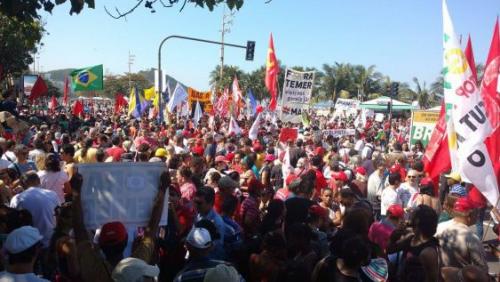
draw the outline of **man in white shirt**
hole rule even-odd
[[[472,265],[480,267],[483,271],[487,271],[488,267],[483,246],[480,239],[469,227],[475,224],[478,216],[478,212],[473,202],[466,197],[460,197],[455,203],[453,209],[453,219],[443,222],[438,225],[435,237],[439,240],[442,262],[444,267],[453,267],[462,268],[468,265]]]
[[[381,215],[385,217],[388,207],[394,204],[402,205],[402,201],[401,200],[398,196],[397,189],[400,185],[401,181],[401,177],[399,173],[391,173],[388,177],[389,182],[389,186],[388,186],[382,191],[381,200]]]
[[[415,170],[411,169],[408,173],[406,177],[406,181],[399,186],[396,191],[400,199],[402,200],[403,204],[403,208],[407,208],[408,203],[411,198],[414,194],[418,192],[418,172]]]
[[[40,232],[43,237],[42,243],[45,248],[49,247],[49,242],[56,224],[55,213],[54,209],[60,204],[59,199],[56,193],[52,191],[40,188],[40,180],[36,172],[31,171],[22,176],[22,180],[26,187],[30,187],[23,192],[14,196],[11,200],[10,205],[11,208],[28,210],[31,214],[33,219],[33,224]]]
[[[6,269],[6,271],[0,273],[0,281],[15,281],[38,282],[46,282],[50,281],[37,277],[34,272],[34,265],[37,258],[41,251],[40,240],[43,238],[36,228],[29,226],[24,226],[14,230],[8,235],[4,244],[4,249],[6,250],[8,258]]]
[[[376,159],[375,161],[374,159],[374,165],[377,169],[369,176],[367,184],[367,200],[373,203],[377,202],[377,197],[381,197],[380,196],[384,187],[384,176],[385,168],[386,168],[384,160],[380,159]]]

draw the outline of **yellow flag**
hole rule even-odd
[[[154,98],[152,103],[155,108],[159,108],[159,98],[160,96],[158,92],[157,91],[154,95]]]
[[[154,86],[152,87],[144,90],[144,95],[145,99],[149,101],[150,100],[154,98],[155,96],[155,91]]]

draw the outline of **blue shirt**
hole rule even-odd
[[[214,248],[209,255],[209,259],[225,260],[224,242],[224,238],[225,224],[221,216],[212,209],[207,215],[203,216],[201,214],[197,214],[195,221],[195,223],[200,221],[204,219],[211,221],[215,226],[220,236],[220,238],[214,241]]]
[[[24,174],[29,171],[34,170],[32,171],[37,171],[37,169],[35,163],[31,161],[26,161],[28,162],[24,164],[14,163],[10,165],[9,164],[9,168],[15,169],[18,173],[23,174]]]

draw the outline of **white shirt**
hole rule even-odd
[[[359,140],[355,143],[354,150],[356,150],[358,152],[362,152],[363,149],[365,145],[364,141],[361,139]]]
[[[484,249],[480,239],[477,236],[469,227],[464,224],[451,219],[451,220],[438,224],[435,236],[439,241],[443,266],[448,266],[462,268],[467,265],[475,265],[486,271],[488,270]]]
[[[41,188],[53,191],[56,193],[59,199],[59,202],[64,203],[64,184],[69,181],[69,177],[66,172],[62,171],[55,172],[51,172],[44,170],[36,172],[40,178]]]
[[[9,161],[13,163],[16,163],[17,162],[17,158],[15,154],[11,151],[7,151],[3,154],[2,159]]]
[[[49,282],[51,281],[41,278],[37,277],[34,273],[20,274],[16,274],[5,271],[1,272],[0,273],[0,282]]]
[[[369,177],[367,183],[367,198],[370,202],[374,202],[375,201],[377,196],[380,196],[384,187],[385,186],[381,183],[383,178],[384,177],[380,176],[378,170],[375,170]]]
[[[402,205],[402,201],[401,200],[398,196],[398,194],[395,189],[394,189],[390,187],[386,187],[382,192],[381,199],[381,215],[385,216],[387,211],[388,207],[394,204],[398,204]]]
[[[10,207],[20,210],[21,209],[26,209],[31,213],[34,227],[37,228],[43,237],[42,244],[43,242],[44,247],[48,247],[50,239],[53,233],[53,230],[56,224],[55,214],[54,210],[60,203],[57,194],[52,191],[35,187],[31,187],[23,192],[14,196],[11,200]]]
[[[367,159],[367,156],[373,154],[374,148],[372,144],[370,143],[366,143],[368,144],[365,144],[361,152],[361,156],[363,160]]]
[[[403,208],[407,208],[410,200],[414,194],[418,192],[417,188],[414,187],[405,182],[401,184],[399,188],[396,189],[398,196],[401,200],[403,203]]]

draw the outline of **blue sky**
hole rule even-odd
[[[289,66],[300,65],[320,68],[323,63],[341,62],[376,66],[378,70],[396,80],[410,82],[414,76],[430,84],[439,74],[442,64],[442,24],[440,0],[274,0],[266,5],[264,0],[247,0],[241,10],[235,13],[230,33],[226,35],[226,42],[245,45],[247,40],[257,41],[254,62],[245,61],[245,49],[225,48],[225,64],[236,65],[247,71],[254,70],[265,63],[269,34],[273,33],[277,58]],[[214,40],[220,40],[220,28],[223,11],[222,6],[213,12],[188,4],[181,13],[178,8],[162,8],[157,6],[155,14],[151,14],[148,9],[140,7],[125,19],[115,20],[104,12],[104,2],[111,11],[116,6],[122,10],[132,6],[136,0],[96,0],[96,9],[84,9],[80,15],[69,16],[69,4],[56,7],[52,15],[43,13],[48,35],[43,39],[44,45],[39,55],[41,67],[44,71],[62,68],[76,68],[103,63],[106,73],[121,74],[128,70],[127,60],[129,51],[136,56],[132,72],[157,66],[157,48],[163,37],[175,34]],[[175,39],[164,45],[162,70],[188,85],[201,90],[207,90],[209,73],[220,61],[219,46]],[[463,35],[465,44],[467,33],[472,36],[476,62],[484,62],[487,56],[495,20],[500,11],[499,0],[483,0],[477,1],[449,0],[448,4],[456,32]]]

